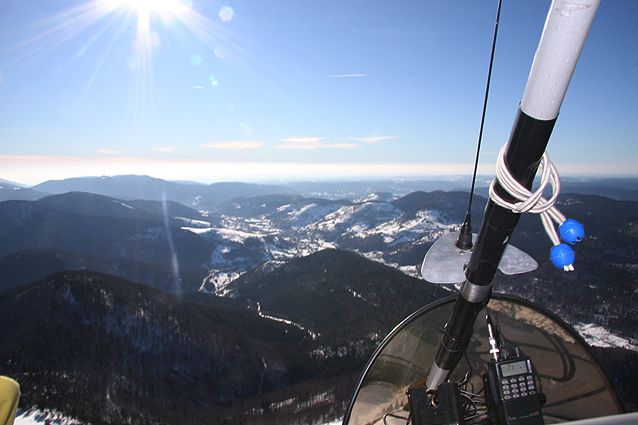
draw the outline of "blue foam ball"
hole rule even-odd
[[[585,230],[583,224],[571,218],[564,221],[559,227],[559,234],[561,239],[565,242],[569,244],[573,244],[581,242],[585,236]]]
[[[565,266],[573,265],[575,258],[575,253],[572,248],[565,244],[560,244],[552,247],[550,251],[550,259],[554,266],[562,270]]]

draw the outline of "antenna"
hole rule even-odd
[[[560,0],[553,0],[549,9],[542,35],[534,59],[523,96],[508,143],[506,162],[510,175],[528,190],[532,187],[533,181],[548,143],[570,81],[601,0],[579,0],[579,12],[575,13],[570,9],[572,5]],[[468,346],[476,318],[490,298],[494,276],[504,255],[507,243],[520,219],[520,214],[500,206],[490,199],[487,204],[481,228],[465,272],[466,277],[444,330],[436,357],[427,380],[428,390],[436,389],[441,383],[445,382],[462,357]],[[495,188],[499,195],[507,197],[509,203],[513,199],[499,183]]]
[[[478,165],[485,119],[493,64],[499,24],[502,0],[498,0],[497,12],[490,58],[484,100],[476,153],[470,194],[468,208],[465,219],[455,244],[459,249],[468,250],[472,248],[472,235],[471,212],[473,198]]]

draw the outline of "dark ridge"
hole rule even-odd
[[[35,283],[18,287],[0,295],[0,308],[3,312],[0,330],[3,340],[0,350],[0,373],[16,378],[22,387],[22,406],[54,409],[91,423],[116,424],[127,423],[130,417],[135,424],[179,423],[173,416],[210,414],[211,409],[264,392],[285,387],[295,379],[296,362],[302,361],[299,349],[308,338],[304,333],[276,322],[262,319],[242,306],[207,298],[195,302],[175,297],[145,286],[101,273],[72,271],[54,274]]]
[[[43,278],[51,274],[67,270],[90,270],[108,274],[130,280],[168,292],[186,292],[197,291],[208,272],[204,267],[192,267],[182,266],[177,277],[169,264],[135,261],[124,258],[120,259],[106,259],[88,256],[83,254],[62,251],[31,249],[12,253],[0,258],[0,293],[11,288]]]
[[[442,217],[451,223],[462,223],[465,217],[466,212],[469,199],[469,193],[458,191],[445,192],[441,191],[426,192],[416,191],[394,201],[393,204],[404,212],[408,216],[414,216],[418,211],[426,209],[439,211]],[[473,219],[478,225],[481,222],[483,210],[488,199],[475,195],[473,201],[473,209],[472,211]]]
[[[345,344],[352,341],[362,340],[371,335],[381,338],[397,323],[416,309],[443,296],[446,292],[421,280],[408,276],[397,270],[367,259],[351,251],[327,249],[305,257],[295,259],[270,272],[262,273],[259,269],[247,273],[232,283],[229,287],[236,297],[260,304],[263,311],[301,324],[329,339],[332,344]]]

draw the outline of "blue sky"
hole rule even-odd
[[[496,6],[495,0],[465,0],[457,2],[403,1],[260,1],[166,0],[24,1],[0,0],[0,157],[0,177],[27,183],[81,175],[146,174],[169,179],[272,181],[324,178],[412,177],[440,174],[470,174],[478,129]],[[638,113],[638,1],[608,0],[602,4],[573,79],[548,149],[563,175],[638,175],[637,119]],[[484,141],[481,172],[491,174],[497,150],[508,137],[550,1],[504,0]]]

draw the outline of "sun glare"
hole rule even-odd
[[[3,64],[2,72],[28,63],[64,46],[72,40],[84,43],[75,58],[84,60],[93,67],[82,92],[83,98],[90,95],[93,85],[100,77],[107,64],[118,64],[130,71],[132,85],[130,99],[133,112],[143,123],[142,116],[150,117],[154,101],[154,62],[157,57],[170,54],[169,48],[163,48],[162,38],[171,33],[190,36],[181,38],[187,42],[194,40],[203,44],[219,59],[229,63],[233,61],[248,72],[255,67],[244,65],[243,61],[253,56],[235,38],[228,25],[235,17],[235,12],[231,6],[218,6],[217,11],[207,9],[206,15],[197,11],[192,0],[74,0],[69,7],[58,10],[43,18],[32,28],[26,29],[21,41],[10,48],[8,57]],[[201,54],[194,52],[192,62],[193,66],[198,66],[203,60]],[[217,87],[221,82],[210,75],[210,87]],[[202,82],[186,86],[203,87]]]
[[[171,23],[175,18],[179,19],[183,19],[192,7],[192,2],[189,0],[105,0],[105,5],[108,10],[125,10],[133,12],[136,14],[138,28],[142,30],[148,30],[150,27],[150,20],[152,15],[158,16],[167,24]]]
[[[107,0],[108,6],[113,9],[122,8],[133,10],[141,14],[156,14],[160,16],[175,15],[181,14],[192,6],[191,1],[181,0]]]

